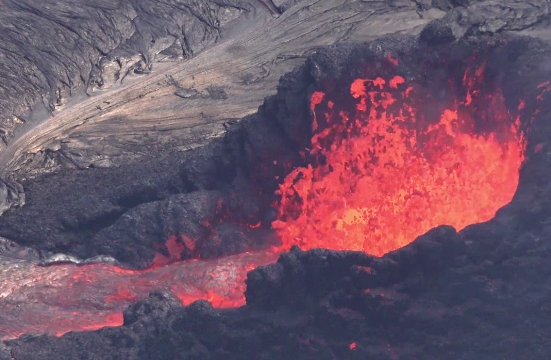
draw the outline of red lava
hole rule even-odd
[[[284,250],[297,243],[302,249],[325,248],[340,250],[356,250],[379,256],[404,246],[432,228],[443,224],[452,225],[459,231],[468,225],[491,220],[497,210],[511,201],[518,185],[520,167],[524,159],[525,142],[519,118],[510,114],[499,90],[490,95],[481,95],[477,87],[483,81],[484,65],[464,74],[463,85],[467,90],[465,98],[442,112],[437,123],[425,122],[413,102],[417,89],[408,85],[404,77],[396,76],[391,78],[357,79],[350,84],[350,94],[356,101],[356,108],[348,111],[336,111],[335,103],[322,92],[314,92],[311,98],[311,109],[314,115],[311,155],[324,158],[323,163],[293,170],[280,186],[281,200],[278,205],[278,219],[272,224],[282,240]],[[493,131],[477,133],[472,109],[475,105],[491,118]]]
[[[3,271],[0,281],[0,338],[5,339],[17,337],[24,333],[45,333],[61,335],[69,331],[93,330],[106,326],[120,326],[123,321],[122,313],[131,303],[147,297],[150,292],[157,290],[170,290],[186,305],[196,300],[203,299],[211,301],[214,306],[220,308],[237,307],[245,304],[244,294],[246,273],[259,266],[274,262],[278,258],[276,253],[244,253],[215,260],[190,260],[143,271],[126,270],[112,265],[98,264],[79,267],[74,265],[58,265],[47,267],[40,267],[23,263],[18,263]]]

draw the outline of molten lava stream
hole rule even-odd
[[[244,305],[245,280],[247,272],[258,266],[274,262],[278,256],[273,253],[244,253],[215,260],[190,260],[152,269],[141,271],[125,270],[112,265],[98,264],[79,267],[72,265],[59,265],[47,267],[39,267],[23,261],[17,261],[10,264],[3,262],[0,282],[0,338],[4,339],[13,338],[25,333],[47,333],[60,335],[69,331],[92,330],[107,326],[119,326],[123,323],[122,313],[131,303],[147,297],[149,293],[155,290],[168,290],[177,295],[185,305],[199,299],[209,300],[217,307],[232,307]]]
[[[511,201],[518,184],[520,166],[524,158],[525,143],[519,119],[510,115],[500,92],[484,95],[474,87],[482,83],[483,67],[465,75],[466,98],[440,114],[439,121],[428,122],[416,108],[416,89],[407,86],[404,78],[396,76],[387,81],[381,78],[355,80],[350,87],[350,94],[357,102],[355,109],[338,110],[337,105],[322,92],[315,92],[310,101],[314,116],[310,155],[314,160],[312,165],[292,171],[280,186],[281,200],[278,205],[278,219],[272,223],[283,242],[284,250],[297,243],[303,250],[318,247],[339,250],[356,250],[379,256],[406,245],[432,228],[444,224],[453,225],[458,231],[471,224],[490,220],[498,209]],[[476,133],[478,113],[491,127],[483,133]]]

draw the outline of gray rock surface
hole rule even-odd
[[[58,2],[29,6],[16,2],[4,2],[2,15],[7,28],[26,25],[33,31],[28,36],[37,48],[27,46],[34,56],[19,61],[23,39],[10,39],[6,44],[18,50],[4,50],[13,60],[6,63],[11,67],[0,74],[5,95],[0,95],[0,127],[4,129],[4,146],[0,154],[0,172],[2,176],[22,179],[61,169],[85,169],[91,167],[115,167],[150,156],[154,152],[181,151],[196,147],[224,133],[223,123],[234,121],[254,112],[266,96],[274,93],[278,78],[301,63],[318,47],[345,41],[364,41],[392,33],[418,33],[426,22],[445,15],[440,9],[420,11],[416,3],[410,1],[366,2],[336,2],[294,1],[277,20],[270,15],[269,7],[257,0],[248,2],[199,1],[188,4],[184,0],[165,3],[122,0],[105,6],[89,2],[68,12],[61,11],[68,6]],[[67,41],[56,43],[52,31],[67,37]],[[17,76],[25,81],[15,81],[12,75],[30,68],[30,73]],[[182,93],[183,89],[194,89],[202,96],[191,96]],[[18,21],[13,13],[22,18],[26,12],[32,13],[27,20]],[[22,36],[21,31],[5,32],[13,37]],[[26,61],[33,63],[18,70],[17,66]],[[74,16],[80,16],[82,20],[75,23]]]
[[[14,115],[33,107],[37,102],[41,102],[51,111],[63,104],[78,87],[85,85],[88,91],[107,89],[131,74],[149,72],[154,62],[170,57],[183,59],[192,57],[208,46],[220,40],[221,34],[232,20],[247,12],[254,12],[256,3],[237,0],[201,1],[183,1],[175,0],[166,2],[133,0],[60,2],[47,0],[40,2],[3,0],[0,16],[2,44],[0,48],[1,69],[0,115],[2,126]]]

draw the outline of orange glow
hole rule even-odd
[[[104,327],[108,327],[123,326],[123,313],[119,313],[115,313],[107,314],[105,316],[92,319],[87,319],[86,324],[81,325],[75,330],[82,331],[90,331],[97,330]],[[60,337],[73,329],[61,331],[56,333],[55,336]],[[68,324],[64,324],[66,328]]]
[[[17,274],[6,279],[0,278],[0,288],[11,288],[10,294],[5,295],[0,303],[0,340],[12,339],[26,333],[48,333],[60,336],[70,331],[94,330],[107,326],[120,326],[124,322],[122,313],[132,303],[145,298],[153,291],[160,290],[173,292],[185,306],[196,300],[204,299],[212,302],[214,307],[223,308],[245,305],[245,281],[248,270],[277,261],[277,253],[244,253],[213,260],[189,260],[140,271],[122,269],[110,264],[93,264],[81,267],[69,264],[65,264],[47,267],[25,266],[14,268]]]
[[[391,54],[387,54],[387,60],[389,61],[396,66],[399,64],[398,60],[394,58],[393,58]]]
[[[544,82],[537,86],[538,87],[536,88],[541,90],[541,93],[537,96],[537,100],[543,100],[545,93],[550,92],[551,90],[551,81],[546,81]]]
[[[350,94],[356,101],[356,107],[348,112],[335,110],[335,104],[319,91],[312,96],[311,108],[316,119],[325,119],[326,127],[319,122],[315,124],[311,141],[311,157],[325,159],[307,167],[295,168],[285,179],[277,192],[282,197],[277,205],[278,217],[272,224],[282,241],[284,250],[297,243],[304,250],[319,247],[337,250],[356,250],[379,256],[406,245],[422,234],[439,225],[448,224],[460,230],[470,224],[490,220],[498,209],[511,201],[518,185],[519,169],[524,158],[525,140],[519,129],[520,120],[510,115],[499,92],[483,96],[478,87],[483,84],[484,65],[464,74],[463,83],[466,89],[465,98],[452,107],[441,112],[439,121],[427,123],[414,105],[415,90],[400,75],[389,79],[357,79],[350,85]],[[475,133],[476,124],[472,114],[479,110],[483,103],[492,123],[492,132]]]
[[[166,248],[168,252],[168,256],[161,253],[157,252],[150,268],[157,268],[179,261],[182,253],[186,248],[195,250],[195,245],[194,241],[190,238],[184,235],[179,237],[175,236],[171,236],[166,242]]]

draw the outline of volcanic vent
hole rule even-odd
[[[151,267],[143,273],[101,268],[112,275],[109,281],[112,292],[104,295],[116,304],[106,310],[117,314],[130,302],[159,287],[158,275],[165,284],[173,269],[200,268],[200,274],[213,274],[209,269],[227,265],[234,271],[240,260],[199,261],[248,251],[261,253],[244,259],[241,273],[231,278],[243,279],[246,269],[272,261],[271,253],[281,253],[296,245],[305,250],[319,247],[335,250],[354,250],[384,258],[378,259],[362,254],[324,252],[319,261],[335,259],[337,276],[349,277],[338,272],[358,266],[377,279],[367,281],[369,287],[387,286],[404,281],[424,265],[411,261],[421,245],[398,250],[438,225],[452,225],[461,235],[449,228],[432,230],[428,236],[452,237],[450,252],[437,257],[440,270],[459,255],[463,262],[483,259],[494,245],[473,240],[471,234],[506,223],[511,235],[541,221],[539,214],[525,223],[527,206],[534,198],[534,188],[542,189],[546,176],[532,175],[545,146],[544,136],[529,129],[546,129],[540,118],[549,111],[547,97],[551,87],[541,76],[539,67],[549,50],[537,41],[497,36],[443,43],[425,35],[422,41],[392,38],[361,45],[347,45],[318,51],[304,66],[282,78],[277,95],[268,98],[258,112],[229,127],[225,137],[191,153],[193,160],[186,163],[179,174],[186,182],[187,192],[167,201],[169,209],[156,218],[159,207],[143,207],[131,215],[137,230],[131,229],[127,218],[112,226],[139,235],[141,224],[178,213],[174,205],[201,227],[165,226],[170,220],[150,225],[171,230],[156,247],[158,254],[133,252],[134,256]],[[292,295],[300,287],[326,297],[324,291],[341,282],[327,281],[328,285],[307,287],[301,281],[314,283],[328,280],[288,275],[320,253],[298,253],[296,249],[282,255],[278,264],[250,272],[246,296],[248,303],[261,308],[287,302],[280,294]],[[167,290],[177,288],[180,299],[214,298],[210,293],[198,290],[203,280],[189,274],[178,278],[192,286],[167,285]],[[115,257],[127,246],[130,253],[135,243],[120,241],[117,248],[104,246],[103,252]],[[231,301],[216,301],[220,304],[241,304],[231,289],[218,289],[218,294],[232,294]],[[372,296],[370,305],[383,297],[364,289],[361,296]],[[79,276],[94,272],[94,266],[79,267]],[[374,307],[357,308],[358,312],[373,312]],[[141,281],[127,280],[134,275]],[[230,287],[243,290],[233,282]]]
[[[460,83],[457,74],[451,74],[447,83],[431,83],[429,79],[408,82],[400,70],[399,61],[389,53],[386,59],[369,60],[359,73],[363,76],[352,81],[348,86],[341,80],[326,83],[324,91],[315,91],[311,96],[310,108],[313,113],[312,137],[307,166],[295,168],[285,179],[279,190],[278,219],[273,224],[286,247],[296,244],[306,249],[320,247],[338,250],[355,250],[378,256],[406,245],[418,236],[441,224],[449,224],[460,230],[471,224],[490,220],[498,209],[511,200],[517,188],[519,168],[524,158],[524,139],[517,112],[511,113],[506,106],[498,84],[484,88],[485,60],[477,60],[475,54],[465,63],[463,76]],[[376,75],[385,72],[385,78]]]
[[[298,244],[302,249],[319,248],[363,251],[369,254],[380,256],[406,245],[418,236],[439,225],[448,224],[460,230],[471,224],[489,221],[497,210],[511,201],[519,183],[519,170],[524,159],[525,137],[520,115],[527,102],[519,94],[506,100],[502,91],[504,79],[500,72],[497,56],[507,45],[497,42],[487,49],[425,48],[426,53],[420,54],[397,43],[385,44],[385,51],[370,50],[382,45],[373,45],[365,50],[341,50],[344,57],[352,60],[339,64],[322,53],[312,63],[313,75],[319,77],[308,88],[310,121],[304,121],[304,115],[288,114],[290,120],[284,120],[290,139],[301,139],[293,144],[300,156],[284,175],[276,174],[280,160],[275,160],[266,171],[280,181],[276,194],[277,218],[272,225],[286,249]],[[264,110],[268,115],[270,104],[269,100]]]

